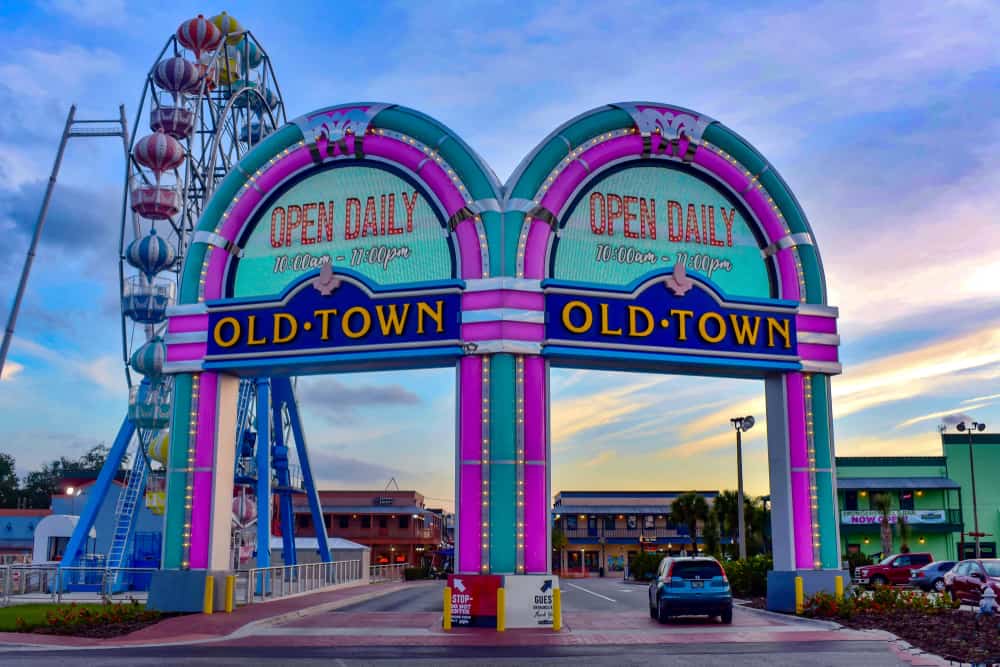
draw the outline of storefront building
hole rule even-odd
[[[929,551],[938,559],[974,558],[975,552],[975,535],[978,522],[980,555],[985,558],[996,558],[998,535],[1000,531],[1000,433],[941,433],[942,455],[913,457],[837,457],[838,497],[842,553],[860,552],[872,556],[881,554],[880,526],[882,514],[873,508],[873,495],[886,492],[893,503],[889,519],[893,527],[893,553],[898,553],[901,547],[898,527],[899,515],[904,516],[913,533],[908,545],[912,551]]]
[[[946,458],[931,456],[901,456],[897,457],[837,457],[838,497],[842,553],[862,553],[869,556],[883,555],[880,534],[882,513],[876,508],[875,499],[880,494],[888,495],[891,505],[889,520],[893,530],[893,553],[898,553],[902,546],[898,526],[901,516],[912,530],[907,544],[912,552],[931,552],[936,560],[956,557],[958,544],[957,535],[962,529],[962,510],[959,483],[949,477]]]
[[[423,495],[414,491],[350,490],[318,491],[328,536],[346,539],[370,547],[372,565],[385,564],[440,565],[444,559],[441,555],[450,546],[444,542],[444,513],[440,510],[430,510],[425,507]],[[307,500],[303,495],[294,499],[295,538],[316,536]],[[272,533],[278,535],[280,531],[276,517],[272,523]]]
[[[671,518],[671,507],[674,499],[690,491],[562,491],[557,494],[553,509],[553,526],[565,535],[567,544],[564,550],[553,550],[553,570],[560,570],[565,575],[598,573],[603,566],[606,573],[622,572],[633,557],[640,552],[657,552],[667,556],[690,552],[691,538],[686,527],[675,523]],[[704,496],[710,508],[719,492],[715,490],[694,492]],[[697,543],[700,551],[703,541],[700,523]]]
[[[975,538],[969,534],[974,532],[977,524],[980,534],[980,553],[983,558],[997,558],[997,546],[1000,541],[1000,433],[977,432],[973,433],[942,433],[942,446],[947,465],[948,475],[959,483],[965,527],[959,538],[963,558],[973,558],[975,553]],[[973,498],[973,486],[975,486],[975,498]],[[978,522],[973,517],[977,514]]]

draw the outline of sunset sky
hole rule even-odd
[[[752,142],[780,171],[808,214],[827,273],[831,305],[839,306],[844,374],[833,380],[836,450],[841,455],[939,454],[938,424],[948,415],[966,414],[1000,430],[1000,48],[1000,7],[994,2],[830,3],[712,3],[708,5],[564,2],[403,3],[241,2],[229,10],[262,41],[272,58],[290,118],[322,106],[367,99],[400,103],[434,116],[462,136],[505,181],[522,157],[562,122],[602,103],[645,99],[688,107],[718,119]],[[67,153],[0,392],[0,450],[15,455],[20,474],[59,455],[77,456],[92,445],[112,440],[128,404],[120,351],[116,258],[123,169],[120,144],[74,140]],[[114,118],[123,102],[131,124],[146,74],[162,45],[182,20],[226,8],[185,2],[143,3],[53,0],[4,6],[0,31],[0,214],[0,318],[6,315],[69,104],[78,103],[80,118]],[[559,370],[552,376],[553,489],[675,489],[735,487],[735,456],[730,417],[752,413],[761,423],[745,438],[748,491],[767,492],[763,382]],[[327,488],[383,487],[390,477],[448,506],[453,496],[454,372],[437,370],[310,378],[299,383],[313,464]]]

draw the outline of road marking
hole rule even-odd
[[[566,582],[566,585],[577,589],[583,591],[592,595],[606,600],[614,603],[616,600],[572,583]]]
[[[639,589],[618,589],[619,592],[624,592],[628,593],[635,592]]]

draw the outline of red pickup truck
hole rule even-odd
[[[874,565],[858,567],[855,572],[854,580],[856,584],[877,586],[910,584],[911,572],[931,563],[934,559],[931,553],[908,553],[891,555]]]

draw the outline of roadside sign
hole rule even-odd
[[[509,575],[504,577],[505,601],[505,624],[507,628],[526,628],[553,627],[553,604],[555,591],[559,589],[559,578],[552,575]]]
[[[448,576],[448,585],[451,590],[451,618],[453,627],[486,627],[495,628],[497,620],[497,591],[502,584],[503,577],[499,575],[457,575],[453,574]]]

